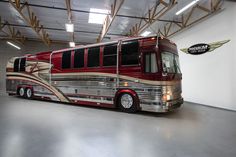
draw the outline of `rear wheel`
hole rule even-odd
[[[33,94],[33,92],[31,88],[27,88],[26,91],[26,96],[28,99],[32,98]]]
[[[119,107],[122,111],[132,113],[137,111],[137,104],[136,104],[133,96],[128,93],[123,93],[119,98]]]
[[[22,97],[24,97],[25,93],[25,91],[23,87],[20,87],[19,91],[19,95]]]

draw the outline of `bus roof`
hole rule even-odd
[[[48,51],[46,52],[41,52],[34,54],[38,56],[40,55],[44,55],[52,53],[52,51]]]
[[[115,41],[105,42],[92,44],[84,45],[79,45],[75,47],[71,48],[67,48],[53,51],[44,52],[40,52],[35,55],[44,55],[62,52],[67,51],[69,51],[82,48],[88,48],[98,46],[113,44],[118,43],[118,41],[128,41],[142,39],[157,37],[158,36],[155,36],[151,35],[153,36],[141,37],[127,37],[119,39]],[[165,39],[167,38],[163,38],[161,39]],[[171,40],[170,42],[172,43]]]
[[[158,36],[148,36],[146,37],[127,37],[119,39],[119,40],[107,42],[99,43],[85,45],[81,45],[71,48],[67,48],[59,50],[54,51],[51,53],[60,53],[58,52],[68,51],[81,48],[86,48],[98,46],[113,44],[118,43],[118,41],[128,41],[142,39],[156,37]]]

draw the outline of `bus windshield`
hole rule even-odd
[[[163,71],[167,73],[181,73],[179,63],[179,57],[176,55],[172,53],[168,52],[162,52],[162,61]]]

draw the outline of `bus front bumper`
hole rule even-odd
[[[141,110],[143,111],[158,112],[169,112],[174,110],[180,107],[183,103],[183,98],[179,98],[181,99],[173,100],[169,101],[160,103],[160,105],[152,105],[140,104]]]

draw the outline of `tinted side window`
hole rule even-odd
[[[83,68],[84,66],[84,49],[77,49],[79,50],[75,50],[74,57],[74,68]]]
[[[65,69],[70,68],[71,64],[71,51],[66,51],[68,52],[63,52],[62,57],[62,69]]]
[[[21,59],[17,58],[19,59],[15,59],[14,64],[14,72],[18,72],[19,70],[19,60]]]
[[[99,65],[99,61],[100,47],[96,47],[92,48],[89,48],[88,53],[88,65],[86,66],[91,67],[98,67]]]
[[[24,70],[25,72],[26,59],[27,58],[21,58],[20,61],[20,67],[19,71],[23,72]]]
[[[113,45],[108,45],[104,47],[103,56],[103,66],[115,66],[117,63],[117,45],[115,44]]]
[[[138,41],[131,41],[127,42],[124,42],[122,45],[122,65],[135,65],[139,64],[139,46]]]

